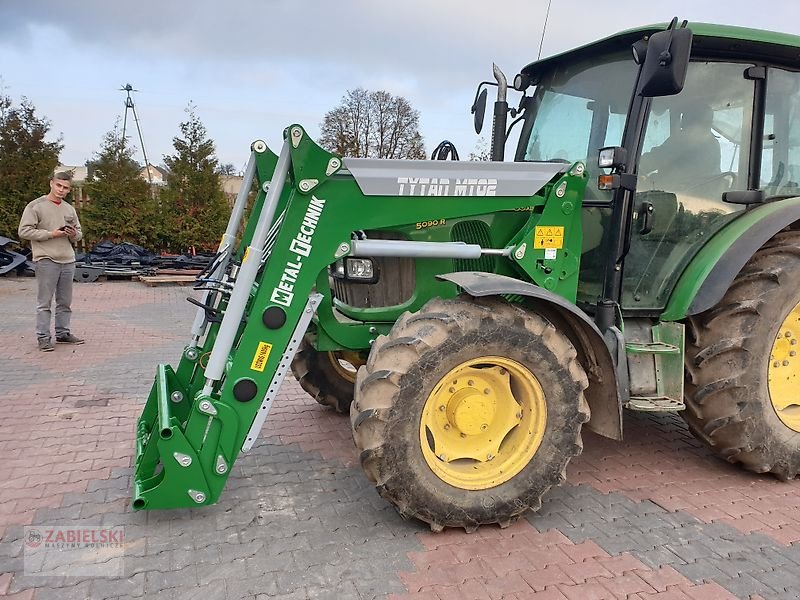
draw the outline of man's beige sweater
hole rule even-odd
[[[63,200],[59,205],[51,201],[46,196],[41,196],[28,204],[24,210],[18,229],[19,238],[31,241],[32,257],[34,262],[44,258],[60,264],[74,262],[75,254],[70,240],[67,236],[53,237],[52,232],[68,224],[72,225],[77,230],[77,236],[71,241],[79,241],[82,237],[82,231],[76,212],[72,206]]]

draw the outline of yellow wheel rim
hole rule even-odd
[[[358,368],[366,362],[356,352],[340,351],[338,352],[327,352],[329,361],[338,375],[347,381],[354,384],[356,380],[356,375]]]
[[[424,458],[431,469],[441,480],[455,487],[470,490],[488,489],[504,483],[518,474],[533,458],[543,439],[547,416],[545,397],[540,383],[530,370],[514,360],[496,356],[486,356],[460,364],[441,379],[430,394],[424,406],[420,424],[420,442]]]
[[[771,402],[778,417],[785,425],[796,432],[800,432],[800,396],[798,389],[800,382],[800,303],[789,314],[779,328],[775,341],[772,347],[768,372],[768,386]]]

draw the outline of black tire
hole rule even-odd
[[[553,486],[564,480],[567,462],[582,451],[581,428],[590,413],[583,393],[589,382],[570,341],[543,317],[494,298],[475,299],[463,297],[451,300],[432,299],[417,314],[404,313],[387,336],[382,336],[374,343],[367,364],[358,370],[356,400],[351,408],[351,422],[362,465],[369,479],[375,483],[379,494],[392,503],[403,517],[421,519],[437,532],[446,527],[461,527],[470,532],[483,524],[498,523],[502,528],[528,510],[538,510],[543,495]],[[486,484],[483,490],[447,483],[426,460],[438,459],[433,431],[422,426],[425,414],[436,414],[437,394],[445,391],[444,377],[467,364],[481,374],[487,369],[504,374],[508,372],[497,366],[502,360],[537,380],[546,419],[536,435],[518,423],[496,437],[503,438],[496,457],[490,454],[484,464],[497,458],[488,468],[495,469],[511,456],[522,466]],[[510,402],[534,402],[519,393],[520,387],[510,382],[505,389],[513,400],[505,402],[518,419],[525,411]],[[542,436],[532,455],[517,451],[534,435]],[[444,469],[465,461],[443,461]],[[483,468],[480,459],[466,470]]]
[[[736,278],[728,291],[716,307],[690,320],[686,357],[686,409],[683,413],[692,433],[721,457],[757,473],[771,472],[782,479],[791,479],[800,472],[800,419],[783,410],[783,404],[790,403],[790,411],[800,411],[800,398],[795,402],[796,384],[800,383],[800,359],[788,353],[789,345],[800,347],[800,321],[793,333],[784,323],[800,304],[800,232],[784,232],[777,235],[754,255]],[[791,377],[784,384],[795,385],[791,396],[770,393],[770,375],[775,379]],[[772,354],[781,342],[779,336],[784,336],[787,349],[785,362],[779,361],[776,369]],[[783,421],[793,419],[794,430]]]
[[[333,361],[346,360],[338,352],[318,352],[305,336],[291,365],[292,372],[303,389],[316,400],[319,404],[333,408],[337,413],[348,414],[354,395],[354,389],[356,370],[364,361],[352,360],[358,363],[353,365],[352,374],[342,366],[337,367]]]

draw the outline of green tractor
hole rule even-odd
[[[317,401],[349,416],[365,475],[404,517],[421,519],[434,530],[494,523],[505,526],[528,510],[537,510],[546,491],[563,480],[569,460],[582,451],[581,428],[621,441],[623,410],[681,412],[693,433],[723,459],[788,480],[800,472],[800,187],[800,37],[724,26],[673,23],[630,30],[524,67],[510,87],[497,67],[491,162],[346,159],[319,148],[299,124],[287,127],[279,154],[254,141],[243,185],[217,256],[198,281],[204,289],[189,341],[176,368],[161,364],[138,426],[133,501],[134,509],[193,507],[217,502],[236,457],[252,447],[289,369]],[[485,88],[472,107],[480,131],[486,102]],[[513,162],[502,160],[511,134],[518,139]],[[255,185],[259,189],[246,222],[247,192]],[[518,107],[509,109],[508,92],[520,92]]]

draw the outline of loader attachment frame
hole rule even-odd
[[[460,291],[455,283],[436,279],[435,260],[465,260],[491,254],[503,262],[503,268],[574,303],[576,293],[581,242],[581,204],[587,180],[584,163],[569,165],[554,163],[525,164],[422,161],[379,161],[343,159],[318,147],[298,124],[284,130],[284,143],[277,157],[263,142],[254,142],[243,185],[210,272],[201,280],[206,289],[192,327],[191,337],[176,369],[161,364],[137,427],[133,508],[138,509],[193,507],[217,502],[238,454],[253,447],[305,332],[311,326],[330,344],[346,350],[366,351],[379,333],[388,331],[395,319],[389,313],[371,317],[367,310],[363,320],[337,320],[328,280],[328,267],[344,257],[394,256],[412,258],[427,266],[430,277],[415,294],[410,311],[434,297],[455,297]],[[372,230],[494,214],[500,211],[520,214],[519,222],[495,248],[461,242],[421,241],[396,242],[366,239],[360,233]],[[242,226],[248,194],[254,181],[258,190],[246,225]],[[237,232],[244,230],[237,245]]]

